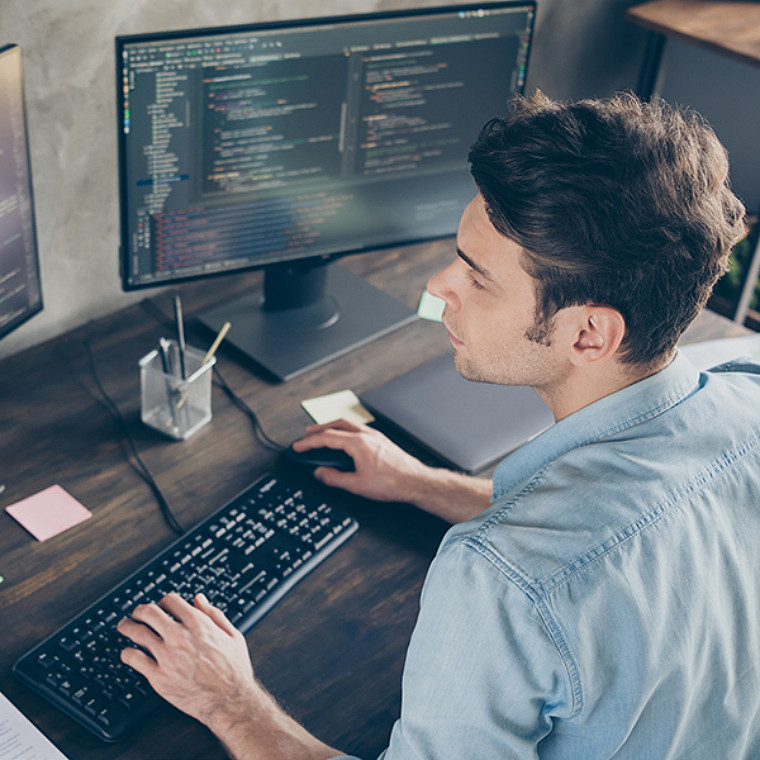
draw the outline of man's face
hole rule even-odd
[[[534,288],[535,282],[520,265],[522,250],[520,246],[497,232],[489,220],[482,197],[478,194],[463,212],[457,238],[457,259],[447,268],[433,277],[428,284],[429,292],[445,301],[443,321],[455,350],[455,363],[460,375],[471,380],[508,385],[530,385],[537,389],[548,387],[560,380],[560,363],[550,330],[546,339],[540,343],[527,337],[529,332],[535,333],[536,298]]]

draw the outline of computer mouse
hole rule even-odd
[[[326,447],[311,449],[299,452],[294,450],[292,445],[283,451],[284,455],[289,461],[302,466],[314,468],[322,466],[328,467],[343,471],[353,471],[355,467],[353,459],[345,452],[339,449],[334,449]]]

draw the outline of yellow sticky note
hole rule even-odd
[[[344,390],[302,401],[301,405],[317,424],[325,424],[342,418],[359,423],[369,423],[375,419],[361,403],[353,391],[349,390]]]
[[[445,305],[445,301],[437,297],[432,295],[426,290],[422,294],[418,305],[417,312],[419,317],[433,321],[441,321],[443,312]]]

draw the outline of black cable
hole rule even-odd
[[[218,384],[235,406],[251,419],[257,439],[267,448],[279,453],[283,452],[287,447],[273,440],[264,430],[255,412],[237,394],[226,381],[220,371],[217,362],[213,371]],[[150,299],[146,298],[141,301],[141,306],[159,323],[170,329],[174,326],[173,320],[169,317]]]
[[[124,417],[118,407],[108,394],[101,382],[96,366],[90,341],[86,340],[84,344],[87,351],[92,375],[97,388],[108,411],[121,428],[122,434],[134,458],[135,462],[130,462],[139,475],[146,483],[154,495],[158,503],[165,520],[172,530],[179,535],[185,534],[185,530],[174,515],[167,501],[149,470],[141,458]]]
[[[264,430],[257,415],[248,405],[243,399],[238,396],[225,380],[220,371],[217,363],[214,367],[214,374],[219,385],[234,405],[250,419],[253,425],[256,436],[263,445],[268,448],[279,453],[283,452],[287,447],[273,440]]]

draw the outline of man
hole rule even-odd
[[[462,215],[455,262],[429,282],[429,290],[446,302],[444,317],[460,373],[473,381],[531,385],[555,414],[555,425],[509,456],[496,470],[493,483],[422,465],[375,431],[346,422],[310,428],[298,448],[328,446],[346,450],[357,464],[353,473],[318,468],[321,481],[378,500],[407,501],[453,522],[428,573],[405,667],[401,716],[393,731],[385,760],[532,758],[760,758],[760,519],[756,506],[760,468],[760,366],[747,364],[700,375],[675,348],[678,338],[703,306],[743,228],[743,208],[728,188],[726,155],[713,133],[694,116],[627,96],[565,105],[539,95],[515,102],[509,115],[486,126],[469,155],[479,192]],[[192,605],[172,595],[159,605],[138,607],[120,630],[154,655],[125,649],[123,660],[145,674],[159,693],[214,731],[235,758],[329,759],[340,754],[310,735],[277,707],[252,675],[244,640],[203,597]]]

